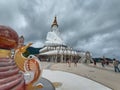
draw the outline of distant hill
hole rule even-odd
[[[42,48],[38,48],[30,47],[26,50],[31,54],[39,54],[39,50]]]
[[[97,62],[101,62],[102,59],[103,61],[103,58],[91,58]],[[104,58],[110,62],[112,62],[114,60],[110,58]]]
[[[39,50],[42,48],[38,48],[30,47],[26,49],[28,50],[24,53],[22,54],[26,57],[27,57],[31,54],[36,55],[34,54],[39,54]]]

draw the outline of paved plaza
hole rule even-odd
[[[58,82],[53,80],[56,78],[56,80],[61,83],[61,82],[63,82],[58,80],[63,80],[61,79],[63,78],[67,83],[67,79],[66,81],[65,79],[67,75],[69,76],[73,75],[72,77],[73,78],[69,77],[67,77],[73,81],[74,82],[71,82],[68,80],[70,82],[69,85],[73,85],[74,87],[75,82],[79,84],[76,85],[80,88],[75,90],[83,90],[85,84],[86,88],[85,90],[119,90],[120,86],[119,84],[120,82],[120,73],[115,73],[112,66],[107,67],[103,68],[102,68],[99,63],[97,66],[91,65],[93,64],[87,65],[79,63],[76,68],[75,66],[74,68],[74,64],[72,63],[71,67],[67,67],[69,66],[65,63],[53,63],[41,62],[43,69],[43,76],[47,77],[46,78],[51,80],[52,79],[54,83],[55,82]],[[45,74],[46,72],[45,68],[46,69],[51,69],[47,71],[47,72],[52,73],[54,73],[53,76],[54,78],[51,78],[52,76],[50,78],[48,74]],[[63,71],[65,71],[61,73],[64,73],[63,76],[61,75],[62,78],[61,78],[57,76],[60,76],[60,72]],[[95,83],[93,84],[92,84],[88,81],[91,80],[93,80],[91,81]],[[79,75],[78,81],[77,81],[76,76],[73,76],[76,75],[77,75],[77,78]],[[56,88],[59,90],[65,90],[67,89],[62,89]],[[86,79],[87,80],[82,80],[83,78],[84,76]],[[81,77],[82,75],[82,79],[80,79]],[[91,89],[89,88],[90,86],[91,88]],[[96,83],[97,81],[97,85]],[[50,71],[51,70],[53,71]],[[68,72],[70,73],[67,73]],[[72,73],[74,74],[71,74]]]

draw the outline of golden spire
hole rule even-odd
[[[51,26],[52,27],[55,25],[58,27],[56,16],[55,17],[53,23]]]

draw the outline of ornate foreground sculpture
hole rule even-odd
[[[43,87],[42,84],[36,84],[36,82],[39,78],[41,74],[40,63],[36,56],[31,55],[27,58],[25,58],[22,54],[31,44],[31,43],[26,46],[20,47],[21,48],[16,48],[18,44],[18,36],[16,32],[12,29],[10,27],[2,26],[0,24],[0,90],[35,90],[37,88],[41,88]],[[15,49],[15,54],[13,59],[11,56],[11,50],[14,49]]]
[[[28,56],[28,58],[26,58],[22,55],[31,44],[32,46],[32,43],[31,43],[25,46],[23,46],[17,49],[15,53],[14,59],[18,67],[21,71],[23,71],[25,77],[26,85],[26,90],[33,90],[37,88],[41,88],[44,86],[40,83],[39,83],[35,85],[35,84],[39,78],[42,72],[42,70],[40,68],[40,61],[37,59],[38,58],[33,55]]]

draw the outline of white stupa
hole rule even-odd
[[[69,58],[69,60],[73,60],[73,58],[76,59],[80,58],[80,57],[79,53],[75,50],[74,50],[70,47],[66,45],[60,36],[60,33],[57,22],[57,18],[55,17],[53,22],[51,26],[51,30],[47,33],[47,35],[46,39],[45,44],[41,50],[40,48],[40,54],[39,54],[41,59],[44,60],[52,61],[57,62],[66,62]]]
[[[47,46],[52,45],[65,45],[63,41],[60,37],[60,32],[59,31],[57,22],[56,17],[55,18],[52,25],[51,26],[51,32],[50,30],[47,34],[45,45]]]

